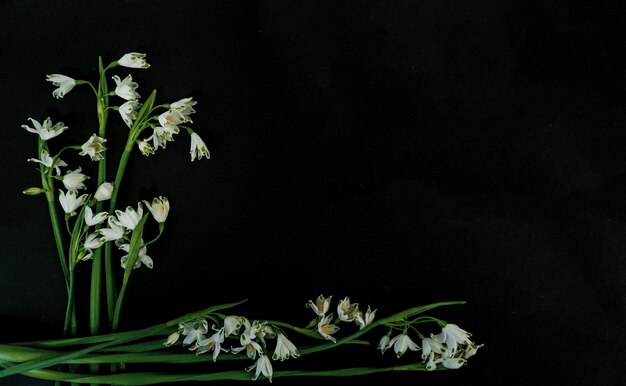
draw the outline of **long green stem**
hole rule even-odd
[[[65,318],[64,327],[64,336],[68,336],[70,333],[71,322],[74,308],[74,270],[70,268],[69,277],[69,283],[68,298],[67,302]]]

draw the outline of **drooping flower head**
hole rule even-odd
[[[137,259],[134,264],[133,269],[139,268],[142,264],[151,269],[152,269],[154,265],[153,261],[151,257],[147,255],[147,246],[143,244],[143,240],[140,241],[142,245],[138,253]],[[126,269],[126,264],[129,258],[130,244],[124,243],[118,248],[124,251],[128,253],[121,257],[121,267]]]
[[[170,209],[170,205],[168,199],[161,196],[153,199],[152,204],[146,201],[143,201],[146,206],[152,214],[154,219],[159,223],[164,223],[166,220]]]
[[[299,352],[295,345],[282,333],[278,333],[277,338],[276,347],[272,359],[275,360],[279,359],[283,361],[291,357],[296,358],[300,356]]]
[[[403,333],[396,336],[396,337],[392,338],[388,345],[389,347],[393,346],[395,351],[398,358],[403,355],[408,348],[412,351],[417,351],[421,348],[414,342],[411,339],[408,335]]]
[[[82,156],[88,155],[94,161],[98,161],[104,158],[102,154],[106,149],[103,144],[108,140],[98,136],[94,134],[89,138],[90,139],[81,146],[82,151],[79,154]]]
[[[94,215],[92,210],[88,205],[85,209],[84,217],[85,223],[89,226],[93,226],[101,223],[107,218],[108,214],[107,212],[101,212],[95,215]]]
[[[215,362],[217,358],[221,351],[226,351],[228,350],[222,349],[221,345],[224,341],[224,328],[222,327],[210,337],[206,339],[200,340],[197,343],[198,348],[196,354],[197,355],[210,351],[213,351],[213,361]]]
[[[77,191],[80,189],[87,189],[83,182],[88,178],[86,175],[81,173],[82,169],[79,167],[77,170],[69,171],[63,176],[62,181],[66,189],[69,190]]]
[[[137,212],[129,205],[124,212],[120,210],[115,211],[119,223],[126,228],[133,231],[140,221],[143,215],[143,210],[141,202],[139,202]]]
[[[139,68],[146,69],[150,66],[144,59],[146,55],[141,53],[131,52],[132,53],[127,53],[121,58],[117,62],[120,66],[132,68]]]
[[[126,125],[130,128],[137,117],[137,110],[142,104],[138,102],[133,100],[129,100],[117,108],[119,113]]]
[[[52,74],[46,76],[46,80],[50,82],[58,88],[53,91],[52,95],[57,99],[62,98],[73,89],[76,85],[76,80],[70,77],[64,75],[58,74]]]
[[[119,76],[116,75],[111,78],[116,82],[115,95],[116,95],[126,100],[134,101],[140,98],[140,95],[135,91],[139,85],[131,80],[133,76],[129,75],[122,81]]]
[[[199,161],[203,157],[210,159],[210,154],[205,144],[199,135],[197,135],[194,131],[191,135],[191,146],[190,150],[191,158],[192,163],[196,158],[196,156]]]
[[[255,364],[246,369],[248,372],[255,369],[255,375],[253,379],[254,381],[258,378],[261,373],[271,382],[273,374],[273,369],[270,361],[267,355],[262,354],[259,358]]]
[[[49,168],[55,167],[56,176],[60,175],[60,167],[64,167],[69,166],[64,161],[57,157],[51,157],[48,152],[44,148],[41,151],[40,159],[31,158],[26,161],[30,162],[34,162],[39,163]]]
[[[171,104],[169,109],[177,111],[183,116],[184,122],[188,122],[192,123],[192,121],[188,116],[196,112],[192,107],[198,103],[193,101],[191,97],[185,98]]]
[[[26,125],[20,126],[30,132],[38,134],[42,140],[46,141],[59,135],[64,131],[68,129],[61,121],[52,126],[52,120],[48,117],[41,123],[31,118],[27,118],[32,122],[33,128]]]
[[[359,311],[357,312],[354,320],[355,322],[359,327],[359,329],[362,329],[366,327],[372,323],[375,317],[375,315],[377,310],[372,311],[370,307],[368,305],[368,309],[364,316],[363,313]]]
[[[138,147],[141,153],[145,156],[149,156],[154,154],[155,152],[154,148],[150,145],[150,143],[145,140],[140,140],[142,141],[138,141]]]
[[[113,184],[109,182],[104,182],[98,187],[94,196],[94,198],[98,201],[105,201],[111,199],[112,194],[113,190]]]
[[[194,321],[182,324],[179,324],[179,328],[182,330],[182,334],[187,337],[183,341],[183,345],[190,345],[195,342],[205,339],[205,335],[208,331],[208,322],[204,319],[199,319]]]

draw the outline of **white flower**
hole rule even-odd
[[[359,327],[360,330],[366,327],[372,323],[375,317],[376,311],[378,310],[371,311],[371,309],[368,305],[368,309],[364,316],[361,312],[356,313],[355,321]]]
[[[275,350],[272,359],[275,360],[279,359],[282,361],[291,357],[297,358],[301,355],[298,350],[294,344],[283,334],[279,333],[277,336],[277,341]]]
[[[83,182],[89,177],[81,173],[82,169],[80,167],[73,171],[68,171],[66,175],[63,176],[62,181],[66,189],[76,191],[80,189],[87,189]]]
[[[82,150],[79,154],[83,156],[89,155],[93,161],[98,161],[104,158],[101,153],[105,151],[104,143],[108,140],[93,134],[88,141],[81,145]]]
[[[190,98],[185,98],[171,104],[169,109],[175,110],[181,113],[184,118],[184,122],[188,122],[192,123],[192,121],[189,117],[189,115],[196,112],[192,107],[198,103],[192,100],[191,96]]]
[[[129,128],[132,126],[133,122],[137,117],[137,113],[136,110],[142,105],[138,102],[133,100],[130,100],[119,106],[118,111],[123,120]]]
[[[264,345],[262,346],[266,346],[265,338],[271,339],[275,337],[277,335],[276,334],[273,329],[268,323],[269,322],[262,322],[264,323],[259,323],[259,327],[257,332],[256,334],[256,338]]]
[[[422,359],[425,360],[429,357],[432,352],[441,355],[445,353],[446,349],[443,344],[431,338],[423,338],[422,341]]]
[[[154,151],[161,147],[165,149],[167,142],[173,141],[173,135],[178,134],[180,131],[178,127],[174,125],[167,125],[166,127],[160,126],[155,127],[152,135],[145,141],[153,140]]]
[[[132,269],[136,269],[140,267],[142,263],[146,266],[151,269],[154,267],[152,258],[147,255],[147,246],[143,244],[143,240],[140,241],[142,245],[138,253],[137,260],[134,265]],[[119,248],[128,253],[121,257],[121,267],[125,269],[127,261],[128,261],[130,248],[130,244],[122,244]]]
[[[227,337],[233,334],[237,334],[239,329],[246,319],[242,317],[238,316],[234,316],[230,315],[232,316],[227,316],[224,321],[225,335]]]
[[[158,120],[162,127],[167,127],[176,126],[176,127],[180,124],[185,122],[185,118],[181,112],[177,110],[171,109],[159,115]]]
[[[133,76],[129,75],[122,81],[119,76],[116,75],[111,78],[116,82],[115,94],[120,97],[126,100],[130,100],[134,101],[140,98],[140,95],[135,91],[139,85],[131,80]]]
[[[110,199],[113,191],[113,186],[110,182],[105,182],[100,185],[95,193],[94,198],[98,201],[105,201]]]
[[[330,335],[335,333],[340,329],[336,325],[330,324],[331,320],[332,320],[333,314],[331,313],[320,320],[317,327],[318,331],[325,339],[330,340],[334,343],[337,342],[335,338]]]
[[[393,346],[395,351],[398,358],[406,352],[407,348],[413,351],[417,351],[421,349],[416,343],[412,341],[408,335],[404,334],[400,334],[395,337],[389,342],[389,347]]]
[[[242,347],[248,346],[252,340],[256,338],[256,335],[260,327],[258,321],[255,321],[251,324],[247,319],[243,319],[243,323],[245,327],[243,332],[240,336],[240,343]]]
[[[53,126],[51,121],[49,117],[44,120],[42,124],[32,118],[28,118],[31,122],[34,128],[24,125],[20,126],[30,132],[38,134],[42,140],[46,141],[59,135],[64,131],[69,128],[62,123],[63,122],[59,122]]]
[[[149,156],[154,154],[155,152],[154,148],[145,140],[141,140],[143,141],[138,141],[138,147],[141,153],[145,156]]]
[[[107,218],[108,214],[107,212],[103,212],[99,213],[94,216],[91,208],[86,206],[85,210],[84,219],[86,224],[90,226],[93,226],[101,223]]]
[[[66,214],[70,214],[70,216],[74,216],[76,213],[75,211],[84,203],[87,198],[87,194],[83,194],[82,196],[78,197],[76,191],[71,190],[66,193],[59,189],[59,200],[61,205],[63,209]]]
[[[180,336],[180,332],[178,331],[175,332],[169,335],[165,342],[162,344],[166,347],[169,347],[176,343],[179,340]]]
[[[40,159],[31,158],[26,161],[39,163],[49,168],[55,167],[56,175],[60,175],[60,167],[64,167],[69,166],[64,161],[57,157],[51,157],[48,152],[44,149],[42,149],[40,157],[42,158]]]
[[[107,221],[108,221],[109,228],[101,228],[99,231],[102,236],[102,241],[114,241],[122,239],[125,233],[125,229],[123,227],[113,216],[109,216]]]
[[[243,346],[235,348],[231,348],[231,353],[236,354],[244,350],[246,350],[246,354],[248,358],[252,359],[256,359],[257,353],[262,355],[263,351],[263,350],[259,343],[251,340]]]
[[[468,338],[472,335],[458,326],[457,325],[448,323],[444,328],[443,326],[441,333],[436,335],[430,335],[434,340],[440,343],[445,343],[448,349],[453,353],[457,350],[458,346],[463,344],[472,345],[474,344]]]
[[[384,354],[389,347],[390,347],[389,342],[390,344],[390,338],[388,335],[384,335],[380,340],[380,341],[377,348]]]
[[[199,161],[203,157],[209,160],[210,154],[205,144],[199,135],[198,136],[195,132],[191,134],[191,146],[190,150],[191,158],[192,163],[197,157]]]
[[[428,360],[425,367],[428,371],[432,371],[436,369],[438,363],[441,363],[442,359],[439,355],[435,360],[435,352],[431,351],[429,357],[428,355]]]
[[[143,215],[143,209],[140,201],[137,211],[136,211],[130,206],[127,207],[125,213],[120,210],[116,210],[115,212],[119,222],[121,225],[130,230],[134,230],[140,221]]]
[[[452,369],[457,369],[463,366],[466,362],[466,360],[462,358],[446,358],[442,360],[442,363],[445,368]]]
[[[59,74],[46,75],[46,80],[50,82],[58,88],[53,91],[52,96],[58,99],[62,98],[76,86],[76,80],[67,76]]]
[[[465,359],[467,359],[475,355],[480,348],[484,346],[484,344],[477,345],[473,344],[469,345],[468,345],[463,353],[462,357]]]
[[[306,306],[311,308],[318,316],[324,316],[329,309],[332,296],[326,298],[325,299],[323,295],[321,295],[317,298],[315,303],[311,300],[310,299],[306,305]]]
[[[197,341],[205,339],[205,335],[208,331],[208,322],[204,319],[200,319],[195,321],[182,324],[179,324],[179,328],[182,329],[182,334],[187,337],[183,341],[183,345],[189,345]]]
[[[351,303],[349,298],[346,297],[338,303],[337,310],[338,316],[340,320],[346,322],[354,320],[358,311],[358,303]]]
[[[103,240],[99,238],[99,232],[94,232],[86,237],[84,244],[86,254],[82,258],[83,261],[89,260],[93,254],[93,250],[101,247],[103,243]]]
[[[170,209],[170,205],[168,199],[161,196],[157,198],[154,198],[151,204],[144,200],[144,203],[152,214],[155,220],[159,223],[164,223],[166,220]]]
[[[198,349],[195,355],[198,355],[209,351],[213,351],[213,361],[215,362],[221,350],[228,351],[221,348],[221,345],[224,341],[224,328],[222,327],[221,329],[217,330],[217,332],[207,339],[199,340],[197,343]]]
[[[117,61],[120,66],[132,68],[141,68],[146,69],[150,66],[144,59],[146,55],[141,53],[131,52],[132,53],[127,53],[121,58]]]
[[[261,373],[271,382],[272,380],[273,371],[271,363],[267,355],[261,355],[255,364],[246,369],[246,371],[251,371],[252,369],[256,369],[255,374],[254,380],[256,380]]]

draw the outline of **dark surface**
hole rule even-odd
[[[198,102],[194,127],[211,148],[212,160],[189,164],[188,137],[182,133],[174,143],[151,159],[135,156],[129,165],[120,202],[124,205],[163,194],[173,204],[165,235],[149,253],[155,260],[155,270],[140,269],[131,285],[124,322],[126,329],[145,326],[214,304],[250,298],[240,311],[253,318],[277,318],[304,325],[311,316],[302,304],[321,293],[350,297],[387,315],[408,306],[461,298],[469,304],[434,313],[467,329],[485,346],[464,370],[441,373],[371,376],[374,382],[419,382],[425,384],[623,384],[626,253],[626,81],[624,8],[613,2],[479,2],[451,1],[337,2],[67,1],[54,3],[2,1],[2,141],[0,311],[0,342],[58,337],[64,317],[64,289],[43,198],[21,196],[21,189],[38,184],[38,172],[24,160],[36,156],[36,138],[19,127],[28,118],[62,120],[72,129],[50,144],[82,143],[97,127],[94,104],[88,89],[76,89],[57,102],[43,76],[55,72],[95,81],[98,54],[111,61],[130,51],[146,52],[152,66],[148,71],[131,70],[143,98],[155,87],[164,103],[192,95]],[[398,363],[366,349],[360,362],[349,349],[274,366],[278,368],[350,364]],[[111,120],[111,156],[120,148],[127,129],[113,113]],[[335,384],[361,384],[364,378],[313,381]],[[0,385],[41,384],[15,376]],[[96,163],[88,165],[94,187]],[[84,263],[81,272],[85,278],[92,263]],[[275,379],[275,385],[294,382]]]

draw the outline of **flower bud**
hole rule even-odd
[[[177,331],[168,336],[167,340],[162,344],[167,347],[171,346],[174,344],[178,341],[180,336],[180,332]]]
[[[25,189],[22,193],[26,195],[37,195],[43,193],[45,193],[45,190],[41,188],[37,187],[32,187]]]
[[[110,182],[105,182],[99,186],[94,196],[97,201],[102,201],[109,200],[111,197],[113,190],[113,186]]]

